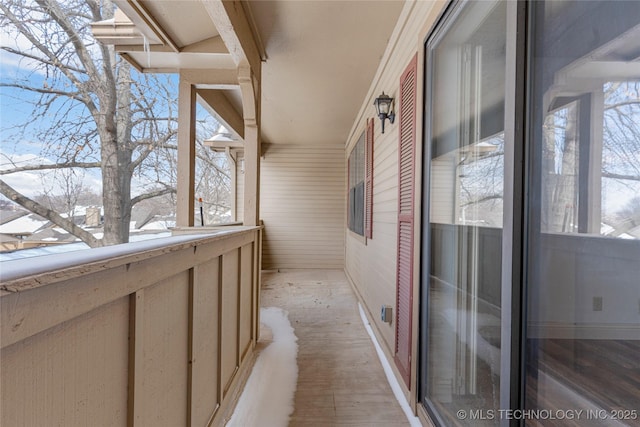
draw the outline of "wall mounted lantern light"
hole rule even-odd
[[[385,119],[389,119],[390,123],[394,124],[395,117],[395,113],[393,110],[393,103],[394,99],[382,92],[382,93],[379,97],[375,99],[374,104],[376,108],[378,116],[382,123],[382,132],[384,135],[384,129]]]

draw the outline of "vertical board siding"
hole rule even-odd
[[[222,259],[223,271],[223,282],[236,285],[223,287],[222,292],[221,317],[223,325],[238,325],[239,307],[239,286],[240,282],[239,261],[239,250],[236,249],[223,255]],[[238,341],[237,328],[229,327],[231,328],[223,328],[221,332],[221,341],[222,345],[221,356],[221,373],[222,395],[224,398],[228,390],[238,365]]]
[[[252,276],[253,252],[253,244],[247,244],[241,248],[240,254],[241,258],[240,278],[239,297],[239,324],[238,328],[239,341],[240,361],[246,356],[251,344],[252,320],[252,311],[243,308],[252,306],[253,297],[252,288],[253,277]]]
[[[95,419],[108,420],[108,425],[125,426],[127,419],[127,359],[128,337],[128,298],[124,297],[2,349],[0,359],[2,366],[1,376],[2,404],[0,426],[84,426],[95,425]]]
[[[0,387],[2,391],[0,425],[5,426],[104,426],[187,426],[223,425],[254,361],[259,277],[256,248],[260,246],[260,228],[244,228],[236,232],[190,239],[172,238],[154,248],[133,252],[123,244],[122,253],[112,250],[108,256],[61,269],[3,281],[12,291],[0,290]]]
[[[396,313],[396,333],[395,360],[399,370],[408,387],[410,386],[412,331],[413,275],[413,257],[415,177],[416,112],[417,96],[417,55],[415,55],[400,78],[399,143],[399,164],[398,237],[397,268],[396,286],[397,290]]]
[[[265,227],[263,245],[263,269],[292,269],[309,268],[332,269],[344,267],[344,246],[346,203],[346,162],[344,146],[311,146],[271,144],[261,160],[261,214]]]
[[[192,333],[191,378],[191,421],[194,426],[205,426],[221,403],[219,391],[220,387],[218,371],[220,343],[219,334],[220,321],[219,316],[220,262],[219,257],[202,264],[194,268],[193,302],[193,329]]]
[[[144,380],[141,392],[142,404],[142,418],[155,425],[184,425],[187,420],[187,405],[176,405],[175,402],[182,402],[187,394],[189,318],[188,320],[189,275],[187,270],[145,290],[144,300],[143,355],[144,361],[143,370]],[[172,316],[166,316],[169,311]]]

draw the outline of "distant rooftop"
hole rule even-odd
[[[75,243],[62,244],[35,248],[18,250],[12,252],[0,253],[0,263],[11,262],[9,261],[33,257],[77,251],[86,250],[91,248],[85,243],[81,242],[73,242]],[[130,237],[130,242],[134,242],[159,238],[167,237],[171,236],[171,232],[167,230],[163,230],[158,232],[136,233],[132,233]]]

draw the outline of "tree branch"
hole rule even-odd
[[[59,61],[54,62],[38,56],[25,52],[17,50],[7,46],[0,46],[0,49],[19,56],[37,61],[45,65],[48,65],[54,67],[60,66]],[[79,68],[74,67],[68,64],[65,64],[65,67],[72,71],[76,72],[80,74],[86,74],[86,70],[83,70]]]
[[[490,195],[484,196],[474,200],[472,200],[468,202],[461,205],[461,207],[464,207],[480,203],[486,201],[496,199],[503,199],[503,195],[501,194],[494,194]]]
[[[19,193],[14,189],[8,185],[2,180],[0,180],[0,192],[9,199],[30,211],[44,217],[73,235],[79,238],[93,248],[102,246],[102,242],[94,237],[92,234],[78,226],[72,220],[64,218],[52,210],[47,208],[31,199]]]
[[[53,0],[36,0],[36,2],[42,9],[47,11],[54,20],[62,29],[66,33],[74,47],[77,55],[85,69],[92,75],[99,75],[92,58],[85,45],[84,45],[82,37],[78,34],[76,30],[62,11],[58,2]]]
[[[14,83],[0,83],[0,87],[12,87],[42,94],[47,94],[63,96],[76,100],[80,102],[84,103],[84,98],[80,96],[78,92],[68,92],[54,89],[50,87],[48,88],[38,88],[30,86]]]
[[[606,110],[617,109],[618,107],[636,105],[634,106],[639,106],[640,104],[640,100],[636,99],[637,100],[630,100],[617,103],[613,104],[606,104],[604,109]]]
[[[24,22],[17,17],[0,1],[0,9],[21,34],[31,42],[33,46],[49,58],[56,68],[60,70],[74,85],[79,86],[81,82],[77,78],[66,66],[66,64],[62,64],[56,55],[50,50],[39,40],[32,34],[24,24]]]
[[[168,194],[175,194],[177,189],[168,187],[163,189],[143,194],[135,197],[131,199],[131,206],[133,206],[141,201],[157,197]]]
[[[175,135],[177,134],[177,130],[172,130],[174,131],[169,132],[162,137],[159,142],[152,142],[148,144],[143,144],[147,147],[141,152],[140,152],[137,158],[131,162],[130,169],[132,171],[140,165],[149,155],[154,149],[154,147],[161,147]],[[142,143],[137,145],[143,145]]]
[[[640,181],[640,176],[636,175],[626,175],[611,173],[603,171],[602,173],[602,177],[604,178],[608,178],[625,180]]]
[[[0,175],[7,175],[19,172],[27,171],[48,170],[74,168],[74,167],[87,169],[92,168],[100,168],[101,165],[100,162],[71,162],[69,163],[52,164],[44,165],[31,165],[21,166],[10,169],[0,170]]]

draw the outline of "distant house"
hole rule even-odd
[[[22,210],[17,211],[1,211],[0,217],[2,221],[0,225],[0,252],[9,252],[19,250],[67,244],[81,242],[78,238],[39,215]],[[175,215],[163,215],[147,210],[133,210],[132,219],[130,226],[130,240],[132,241],[166,232],[171,228],[175,227]],[[102,213],[100,207],[79,207],[75,210],[79,213],[73,217],[74,223],[90,232],[98,238],[102,237],[103,231],[101,224]]]
[[[28,247],[38,246],[37,242],[39,233],[49,227],[52,223],[36,214],[31,214],[26,211],[19,211],[12,214],[3,212],[0,228],[0,234],[3,240],[2,247],[2,251],[21,249]],[[46,240],[41,245],[47,245]],[[27,238],[30,243],[26,243]]]

